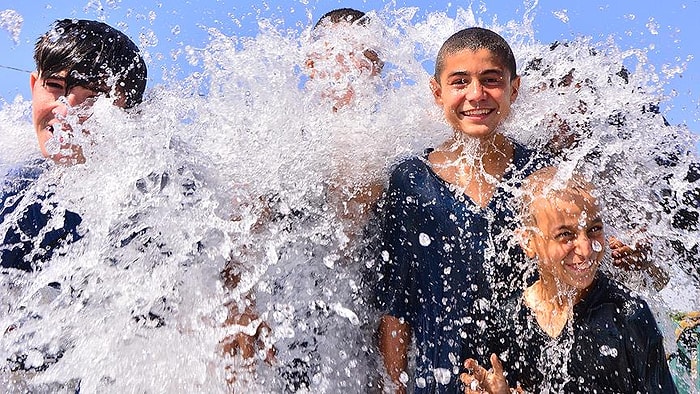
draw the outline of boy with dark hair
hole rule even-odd
[[[387,372],[398,392],[404,392],[411,385],[417,393],[456,392],[459,388],[458,376],[462,354],[490,354],[492,346],[486,339],[491,311],[524,280],[524,272],[518,261],[523,259],[520,252],[507,239],[515,227],[511,205],[511,190],[541,163],[535,154],[505,137],[500,128],[518,94],[520,83],[512,51],[504,39],[493,31],[476,27],[457,32],[444,43],[437,56],[435,77],[430,81],[435,102],[443,108],[445,118],[454,131],[454,136],[438,148],[399,164],[392,174],[384,208],[383,250],[384,282],[379,288],[387,310],[379,325],[379,345]],[[411,382],[407,371],[409,345],[415,336],[416,369]]]
[[[72,164],[85,162],[80,146],[71,143],[72,135],[84,131],[76,130],[89,114],[88,108],[95,98],[102,95],[109,95],[114,98],[114,105],[124,108],[132,108],[141,102],[146,83],[146,66],[136,46],[126,35],[101,22],[86,20],[64,19],[55,22],[50,30],[40,37],[36,43],[34,56],[37,70],[30,75],[32,98],[32,118],[42,156],[60,164]],[[0,249],[0,267],[29,271],[35,270],[44,262],[50,259],[55,249],[81,237],[78,227],[82,219],[76,213],[60,209],[51,199],[52,189],[36,190],[31,186],[50,165],[44,160],[39,160],[13,171],[4,179],[0,193],[1,200],[0,219],[3,243]],[[79,115],[76,122],[68,122],[68,113]]]
[[[629,290],[608,278],[598,268],[604,258],[606,241],[601,213],[594,188],[580,176],[559,173],[553,166],[535,172],[527,178],[523,188],[523,219],[520,243],[529,258],[537,263],[540,278],[515,297],[499,313],[500,325],[493,328],[497,336],[506,340],[500,354],[505,360],[503,365],[496,354],[491,355],[492,371],[487,371],[471,357],[464,364],[472,373],[460,376],[465,385],[465,392],[511,393],[511,387],[529,392],[604,393],[675,393],[676,389],[670,374],[663,345],[663,338],[646,301],[631,295]]]
[[[88,102],[100,95],[112,95],[116,107],[131,108],[141,102],[145,88],[147,73],[146,66],[136,45],[123,33],[101,22],[82,20],[65,19],[55,22],[52,28],[38,39],[34,54],[37,70],[30,75],[30,85],[32,93],[32,106],[33,122],[42,154],[59,163],[71,164],[84,161],[79,147],[67,144],[61,140],[70,137],[70,133],[61,133],[71,128],[64,121],[68,109]]]
[[[335,112],[357,100],[355,96],[364,89],[373,88],[375,79],[381,72],[384,65],[372,43],[376,41],[372,31],[367,28],[370,20],[364,12],[349,8],[343,8],[330,11],[322,16],[313,27],[311,51],[306,62],[310,80],[316,84],[322,98],[329,100],[333,105],[332,109]]]

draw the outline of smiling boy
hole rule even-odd
[[[530,175],[524,187],[523,227],[520,242],[528,257],[537,263],[540,278],[512,299],[500,313],[502,327],[496,327],[498,337],[507,339],[501,353],[505,360],[503,365],[495,354],[491,356],[492,371],[487,371],[471,358],[464,363],[474,374],[461,376],[467,392],[510,393],[510,387],[517,387],[528,392],[607,393],[676,393],[666,361],[662,335],[646,302],[630,294],[629,290],[609,279],[598,269],[605,255],[606,242],[601,209],[598,205],[593,187],[578,175],[568,177],[549,166]]]
[[[72,164],[84,161],[78,146],[60,146],[55,152],[48,148],[47,143],[61,131],[69,131],[70,127],[65,121],[69,109],[90,103],[95,97],[111,95],[114,99],[114,105],[123,108],[132,108],[141,101],[145,89],[147,70],[138,48],[125,34],[101,22],[86,20],[65,19],[56,22],[50,31],[40,37],[36,44],[34,56],[37,70],[30,74],[30,87],[32,95],[32,118],[42,155],[62,164]]]
[[[489,326],[490,310],[506,299],[525,277],[517,262],[523,259],[519,251],[507,243],[507,235],[514,229],[510,190],[541,164],[535,154],[505,137],[499,129],[510,113],[511,104],[517,99],[520,83],[512,50],[502,37],[486,28],[468,28],[458,32],[446,40],[438,54],[431,88],[434,100],[443,110],[445,120],[453,130],[453,136],[438,148],[399,164],[392,174],[383,214],[385,219],[381,261],[384,266],[384,283],[378,288],[387,309],[379,324],[379,346],[388,376],[399,393],[412,386],[415,392],[455,392],[459,386],[460,354],[490,354],[492,346],[484,335]],[[416,368],[413,381],[409,381],[408,356],[411,338],[415,337]]]
[[[34,56],[37,70],[30,75],[30,86],[32,94],[32,119],[42,156],[58,164],[66,165],[82,163],[84,159],[80,145],[71,142],[73,133],[81,133],[80,125],[89,115],[89,105],[99,96],[111,96],[115,105],[122,108],[132,108],[141,101],[146,85],[146,66],[136,45],[123,33],[103,23],[89,20],[65,19],[55,22],[50,30],[36,41]],[[38,178],[50,165],[46,160],[36,160],[10,172],[2,183],[0,217],[3,244],[0,248],[0,267],[32,271],[51,258],[56,248],[80,238],[79,225],[82,219],[76,213],[60,209],[51,198],[52,190],[35,190],[32,186]]]

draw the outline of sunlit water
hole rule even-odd
[[[69,391],[79,383],[81,392],[224,392],[231,386],[251,392],[280,392],[300,381],[311,392],[365,392],[377,389],[379,359],[372,340],[377,317],[369,295],[377,278],[375,255],[376,225],[352,197],[376,185],[385,185],[392,164],[445,140],[450,134],[430,96],[427,73],[421,62],[433,59],[444,39],[463,26],[479,25],[470,11],[460,11],[454,19],[438,13],[418,19],[413,8],[375,15],[365,38],[387,64],[379,77],[351,73],[345,78],[353,84],[355,101],[334,112],[325,92],[345,89],[345,80],[333,84],[309,80],[304,65],[310,53],[320,50],[309,31],[278,31],[263,24],[256,38],[230,37],[214,32],[207,48],[190,54],[189,61],[203,66],[203,72],[152,89],[137,114],[126,115],[102,99],[95,103],[93,116],[83,125],[91,133],[82,141],[87,161],[84,165],[51,168],[33,185],[36,190],[57,184],[53,202],[82,216],[84,237],[33,273],[8,272],[1,275],[0,360],[26,354],[25,365],[45,370],[37,373],[3,370],[2,383],[8,390]],[[516,140],[541,149],[563,123],[586,130],[586,135],[568,155],[561,168],[579,163],[602,184],[611,233],[631,244],[642,238],[654,243],[659,264],[672,275],[668,289],[657,294],[640,277],[629,282],[651,302],[666,335],[668,350],[673,350],[673,333],[668,322],[668,311],[698,309],[698,288],[666,244],[670,238],[697,244],[698,236],[671,228],[655,197],[666,187],[680,194],[689,187],[682,179],[692,158],[693,134],[681,126],[664,127],[662,117],[642,109],[663,101],[663,79],[647,63],[643,51],[620,51],[614,42],[575,41],[553,49],[533,36],[526,22],[489,26],[511,41],[521,73],[532,59],[541,58],[538,67],[530,67],[505,132]],[[271,330],[265,343],[278,351],[272,363],[264,363],[264,349],[253,362],[221,356],[220,341],[238,330],[256,328],[224,325],[227,303],[250,304]],[[0,112],[1,168],[3,172],[37,157],[27,100],[6,104]],[[227,265],[242,276],[236,288],[225,287],[220,274]],[[573,68],[573,85],[558,88],[558,81]],[[656,160],[671,155],[678,159],[673,171]],[[613,126],[609,120],[623,114],[624,126]],[[623,63],[628,71],[626,83],[618,74]]]

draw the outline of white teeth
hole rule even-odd
[[[488,109],[479,109],[475,110],[465,111],[465,114],[469,116],[480,115],[485,115],[489,113],[491,111]]]

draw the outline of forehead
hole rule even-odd
[[[500,60],[489,49],[482,48],[477,50],[465,49],[452,53],[446,54],[443,63],[443,69],[440,77],[447,76],[457,72],[464,72],[476,75],[489,71],[500,71],[505,77],[508,72],[506,68]]]
[[[600,209],[595,199],[589,193],[577,193],[568,195],[549,198],[539,198],[534,201],[531,208],[537,224],[542,230],[546,230],[551,227],[568,226],[578,226],[581,220],[585,215],[586,223],[600,217]]]

